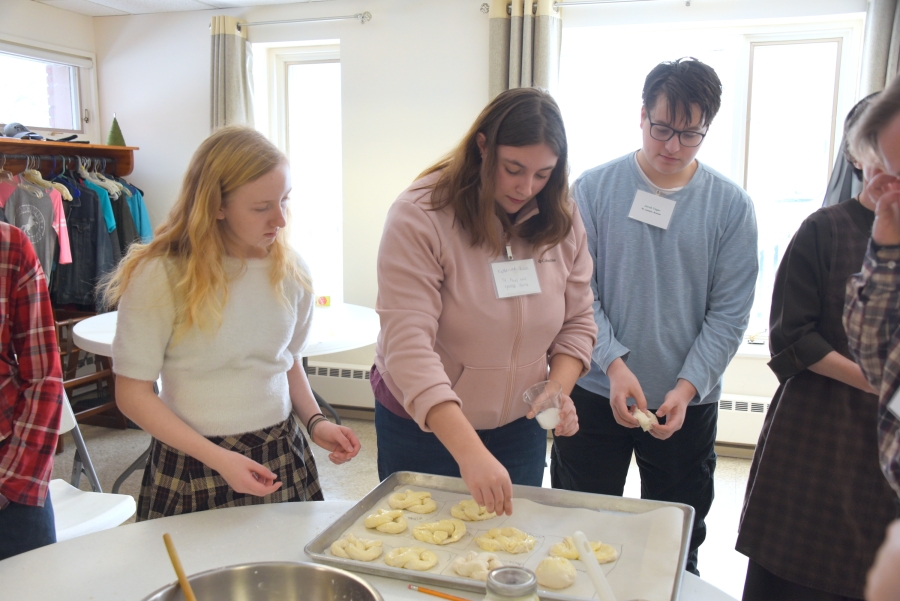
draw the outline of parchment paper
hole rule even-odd
[[[435,545],[416,540],[411,533],[416,525],[451,518],[450,507],[471,496],[423,487],[415,487],[411,490],[430,492],[438,507],[435,512],[423,515],[404,510],[409,526],[405,532],[394,535],[364,527],[365,518],[379,509],[391,510],[386,496],[369,512],[354,522],[341,536],[352,533],[359,538],[381,540],[384,552],[374,563],[384,562],[384,556],[394,548],[416,546],[433,551],[438,557],[438,564],[428,572],[459,578],[449,565],[453,559],[470,551],[483,552],[474,539],[492,528],[515,527],[533,536],[537,541],[532,552],[522,554],[496,553],[504,565],[521,565],[534,571],[542,559],[548,557],[550,547],[581,529],[590,541],[599,541],[613,546],[619,554],[617,561],[601,566],[618,601],[638,599],[650,601],[668,601],[671,597],[677,571],[682,532],[683,513],[676,507],[667,507],[640,514],[549,506],[520,498],[514,499],[514,515],[497,517],[479,522],[466,522],[467,532],[459,541],[446,545]],[[565,589],[544,589],[586,599],[598,599],[581,560],[572,560],[577,572],[575,584]],[[402,491],[410,488],[404,484],[395,490]]]

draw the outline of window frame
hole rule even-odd
[[[80,128],[76,129],[50,128],[23,124],[34,132],[48,138],[76,134],[96,144],[104,143],[100,138],[98,99],[97,64],[94,53],[78,50],[18,37],[0,34],[0,52],[47,63],[56,63],[74,68],[75,88],[79,105],[77,118]]]

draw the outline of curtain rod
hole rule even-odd
[[[366,12],[349,15],[329,17],[312,18],[285,20],[279,20],[260,22],[240,23],[236,26],[240,32],[242,26],[252,26],[278,24],[315,22],[330,21],[357,19],[361,25],[371,20],[372,16],[370,12]]]
[[[566,1],[553,2],[553,10],[566,6],[574,6],[600,4],[613,3],[627,3],[653,1],[658,0],[594,0]],[[490,10],[488,3],[483,3],[480,9],[483,14],[488,14]],[[507,14],[511,14],[512,8],[510,2],[506,9]],[[532,12],[536,12],[537,2],[532,3]],[[685,0],[685,6],[691,6],[691,0]]]

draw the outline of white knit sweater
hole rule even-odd
[[[154,381],[162,374],[162,401],[189,425],[204,436],[222,436],[258,430],[286,420],[291,408],[286,372],[299,357],[308,336],[313,307],[312,296],[298,284],[285,281],[285,294],[294,313],[278,297],[270,282],[271,259],[247,260],[242,274],[239,260],[226,258],[226,269],[236,276],[228,283],[228,295],[221,326],[216,332],[202,332],[195,326],[173,345],[174,315],[172,288],[162,259],[149,260],[132,279],[119,304],[117,329],[113,344],[114,372],[137,380]]]

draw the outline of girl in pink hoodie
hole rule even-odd
[[[578,378],[588,372],[596,336],[590,281],[592,267],[584,226],[568,196],[567,144],[561,113],[550,95],[533,87],[506,91],[489,103],[455,151],[424,172],[393,204],[387,217],[378,257],[378,312],[382,323],[371,380],[375,394],[379,478],[404,470],[462,477],[475,500],[490,511],[512,514],[512,483],[541,486],[546,453],[546,433],[532,418],[521,396],[529,386],[547,379],[558,381],[563,390],[557,436],[572,435],[579,429],[574,407],[568,396]]]

